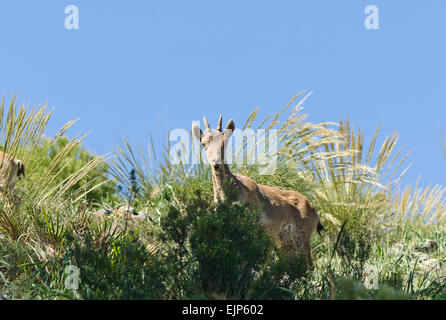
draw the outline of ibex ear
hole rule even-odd
[[[202,131],[197,124],[193,123],[192,128],[192,134],[197,140],[201,141]]]
[[[233,120],[231,119],[228,123],[225,130],[224,135],[225,133],[225,138],[228,139],[231,137],[235,128],[235,124]]]

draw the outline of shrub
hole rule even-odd
[[[99,245],[92,238],[86,237],[85,245],[74,240],[73,247],[67,254],[71,262],[76,266],[80,266],[79,297],[83,299],[163,299],[165,290],[163,281],[165,274],[164,264],[160,256],[152,252],[149,252],[145,246],[139,242],[136,235],[129,233],[124,236],[107,240]]]
[[[389,286],[385,285],[376,290],[368,289],[361,283],[352,279],[346,278],[338,279],[336,289],[336,299],[341,300],[398,300],[409,299],[410,296]]]
[[[202,196],[199,185],[193,182],[187,186],[176,186],[172,188],[166,188],[161,192],[158,207],[162,212],[158,239],[165,243],[170,274],[172,295],[178,298],[203,296],[214,298],[249,299],[294,298],[292,288],[298,284],[298,280],[305,274],[306,266],[304,257],[294,257],[282,252],[275,247],[271,238],[267,235],[257,210],[252,210],[240,203],[221,202],[216,204]]]
[[[336,250],[342,260],[341,264],[344,274],[348,274],[357,280],[361,280],[365,272],[365,266],[371,254],[373,239],[372,241],[372,236],[369,230],[363,227],[349,224],[345,224],[345,228],[342,228],[338,236]]]
[[[307,274],[308,268],[305,257],[303,254],[297,257],[279,250],[276,247],[273,252],[272,257],[266,264],[261,273],[259,278],[256,280],[251,289],[250,298],[255,299],[296,299],[297,291],[302,284],[302,281]]]
[[[197,218],[196,225],[191,235],[190,241],[192,254],[198,262],[196,273],[204,292],[235,299],[241,299],[246,298],[250,288],[255,279],[255,275],[260,271],[266,261],[268,253],[272,245],[265,232],[258,213],[248,211],[245,207],[239,204],[230,205],[226,203],[221,203],[215,207],[215,212],[211,211],[204,212]]]

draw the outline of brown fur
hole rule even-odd
[[[279,247],[295,255],[303,252],[306,256],[309,265],[313,264],[311,253],[311,236],[320,226],[318,214],[312,204],[301,194],[292,190],[285,190],[274,187],[258,184],[252,179],[248,177],[231,173],[227,164],[224,163],[224,153],[226,145],[235,127],[234,122],[230,120],[225,132],[221,132],[221,117],[219,123],[220,130],[211,131],[205,118],[206,130],[204,134],[196,125],[192,129],[193,135],[200,140],[210,162],[214,189],[214,201],[221,201],[226,199],[225,186],[228,183],[237,189],[239,200],[249,204],[259,205],[263,210],[261,219],[266,229],[275,239]]]
[[[23,163],[21,160],[15,159],[7,153],[0,151],[0,192],[3,197],[6,194],[12,194],[13,189],[14,189],[19,177],[22,175],[25,176],[25,168]]]

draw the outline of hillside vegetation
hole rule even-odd
[[[18,182],[14,192],[16,199],[7,194],[0,203],[0,298],[9,299],[446,299],[446,206],[443,187],[402,186],[401,179],[409,167],[410,152],[398,147],[398,133],[382,137],[379,128],[369,137],[360,129],[353,128],[348,120],[337,123],[309,123],[301,109],[306,97],[301,93],[296,96],[279,112],[260,120],[256,109],[240,128],[278,129],[277,169],[270,175],[260,175],[259,164],[230,165],[232,171],[252,177],[256,182],[301,192],[314,204],[327,231],[312,238],[314,267],[309,269],[302,258],[290,256],[276,248],[259,221],[259,212],[251,211],[242,203],[231,201],[214,204],[210,169],[202,160],[199,165],[174,164],[168,154],[155,155],[153,146],[132,145],[123,138],[114,149],[112,157],[106,159],[82,148],[83,135],[67,139],[67,132],[75,122],[69,122],[52,138],[45,136],[45,130],[52,113],[44,106],[32,107],[18,106],[14,96],[8,103],[3,97],[0,107],[0,148],[26,164],[26,177]],[[256,149],[248,139],[236,153],[238,157],[245,158]],[[143,213],[142,218],[112,210],[128,204]],[[102,209],[109,209],[113,214],[97,214]]]

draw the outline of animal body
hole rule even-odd
[[[25,177],[25,167],[22,161],[14,158],[10,154],[0,151],[0,191],[2,198],[6,195],[14,196],[12,193],[18,180],[21,176]]]
[[[261,219],[265,226],[267,232],[271,234],[276,241],[278,247],[287,251],[292,254],[297,255],[303,252],[307,259],[308,264],[312,267],[313,263],[311,252],[311,237],[315,230],[319,232],[324,229],[319,220],[319,216],[311,203],[301,194],[292,190],[285,190],[265,185],[258,184],[251,178],[241,175],[231,173],[228,166],[225,162],[225,150],[228,142],[235,128],[232,118],[227,124],[226,129],[222,132],[222,117],[220,117],[216,131],[212,129],[204,116],[204,123],[206,128],[204,133],[195,123],[192,127],[192,135],[199,140],[206,153],[211,168],[215,202],[227,200],[227,185],[236,188],[239,200],[248,204],[259,205],[263,210]]]

